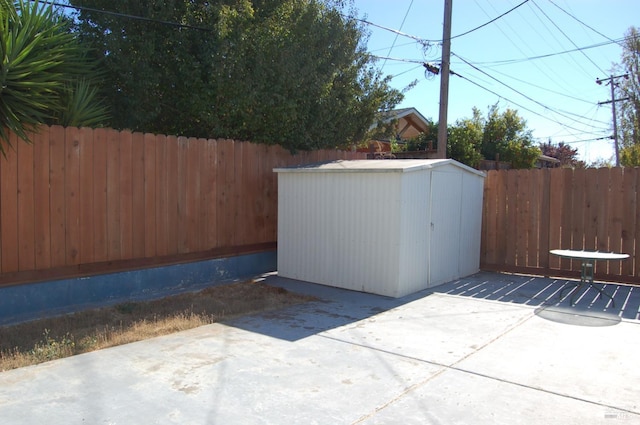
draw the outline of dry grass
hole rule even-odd
[[[0,371],[8,370],[132,342],[189,329],[242,315],[278,309],[286,306],[309,301],[311,298],[259,283],[249,282],[241,282],[209,288],[196,293],[188,293],[153,301],[124,303],[111,307],[89,310],[60,317],[40,320],[11,326],[0,327]]]

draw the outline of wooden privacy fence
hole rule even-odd
[[[43,126],[32,138],[33,144],[29,145],[12,136],[14,150],[8,150],[6,159],[0,158],[0,285],[29,281],[73,276],[275,249],[277,234],[277,179],[272,168],[326,160],[363,158],[364,154],[336,151],[317,151],[292,155],[280,147],[227,140],[200,139],[101,129],[50,127]]]
[[[481,257],[481,269],[571,277],[579,276],[580,261],[561,259],[549,254],[550,249],[593,250],[628,253],[630,258],[623,261],[597,262],[595,271],[596,279],[615,281],[625,283],[640,283],[640,212],[638,208],[639,199],[637,191],[640,186],[640,168],[602,168],[598,169],[556,169],[489,171],[485,181]]]

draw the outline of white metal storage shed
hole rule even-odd
[[[453,160],[369,160],[339,161],[315,165],[275,169],[278,175],[278,272],[280,276],[337,287],[395,297],[401,297],[414,292],[472,274],[479,271],[481,221],[484,174]]]

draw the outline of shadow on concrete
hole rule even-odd
[[[400,298],[393,298],[367,293],[353,291],[279,277],[275,273],[266,277],[266,283],[272,286],[281,287],[289,291],[315,297],[317,300],[271,312],[239,318],[225,322],[227,325],[289,341],[295,341],[332,329],[360,321],[432,294],[432,290],[425,290]]]
[[[596,287],[611,295],[612,299],[600,295],[597,289],[589,287],[574,294],[570,289],[577,283],[573,280],[555,279],[536,276],[513,275],[483,272],[476,275],[433,288],[433,292],[520,304],[536,307],[535,312],[541,318],[562,323],[584,326],[610,326],[618,323],[623,319],[640,320],[640,287],[611,283],[593,283]]]
[[[599,292],[592,288],[581,292],[574,298],[575,304],[570,304],[571,292],[566,290],[561,298],[562,289],[569,285],[574,285],[576,281],[531,276],[515,275],[486,272],[480,273],[397,299],[371,294],[353,291],[279,277],[275,274],[265,275],[265,283],[291,291],[315,297],[316,301],[306,303],[271,312],[243,317],[225,322],[227,325],[288,341],[296,341],[332,329],[358,322],[435,293],[518,304],[533,307],[535,314],[544,319],[562,323],[583,326],[609,326],[617,324],[623,319],[640,320],[640,287],[616,284],[600,284],[606,292],[612,295],[615,305],[606,297],[599,298]]]

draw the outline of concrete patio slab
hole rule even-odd
[[[614,285],[616,308],[586,293],[574,307],[557,297],[566,281],[534,277],[482,273],[403,298],[393,299],[269,276],[266,283],[317,296],[319,300],[278,311],[241,318],[188,331],[39,365],[0,373],[0,416],[3,424],[71,424],[94,423],[121,424],[421,424],[581,424],[640,423],[640,409],[634,384],[640,381],[633,360],[640,347],[638,312],[640,288]]]

